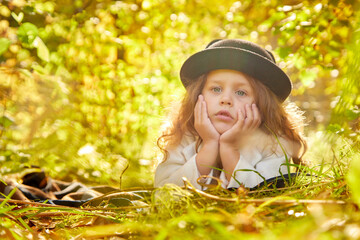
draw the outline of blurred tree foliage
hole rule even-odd
[[[360,49],[360,12],[357,12],[356,16],[357,22],[350,44],[347,46],[348,50],[347,58],[344,66],[346,70],[345,76],[337,83],[339,90],[339,92],[335,99],[336,104],[332,112],[331,121],[328,127],[328,129],[341,135],[353,140],[352,142],[356,149],[360,149],[360,103],[360,86],[359,82],[360,64],[360,56],[358,53]]]
[[[256,42],[275,52],[278,63],[291,77],[294,83],[293,99],[305,110],[314,128],[325,126],[329,122],[330,110],[339,104],[339,98],[348,99],[348,95],[358,95],[359,86],[355,81],[350,90],[346,90],[346,75],[352,66],[358,66],[350,72],[357,75],[359,65],[349,63],[357,54],[359,43],[351,41],[354,30],[358,28],[356,1],[330,0],[300,1],[296,0],[236,1],[222,0],[216,1],[194,0],[127,0],[123,1],[77,0],[48,1],[44,0],[0,0],[0,99],[1,103],[0,124],[1,132],[0,153],[1,175],[14,172],[23,165],[41,165],[53,176],[100,183],[117,184],[121,173],[129,162],[130,168],[123,178],[124,186],[148,186],[152,183],[151,164],[156,152],[155,142],[170,103],[178,98],[184,91],[178,78],[179,68],[186,57],[202,48],[213,38],[242,38]],[[351,121],[359,117],[359,98],[354,99],[350,97],[352,102],[341,109],[354,112]],[[334,118],[333,122],[339,124],[344,118]],[[332,116],[341,116],[343,112],[339,111]]]

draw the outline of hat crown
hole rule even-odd
[[[216,39],[218,40],[214,40],[207,45],[205,49],[218,48],[234,48],[242,50],[246,50],[251,52],[262,56],[266,58],[274,63],[276,63],[274,57],[271,52],[270,52],[251,42],[239,39]]]
[[[271,52],[251,42],[239,39],[217,39],[219,40],[214,40],[207,45],[205,49],[194,54],[187,59],[182,66],[180,71],[180,75],[183,85],[187,87],[200,76],[216,69],[227,69],[236,70],[246,74],[261,82],[271,90],[278,98],[282,103],[289,95],[292,88],[292,84],[289,78],[284,71],[277,66],[274,58]]]

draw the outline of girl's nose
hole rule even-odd
[[[221,105],[227,105],[231,106],[232,105],[232,101],[230,97],[228,96],[223,96],[220,100]]]

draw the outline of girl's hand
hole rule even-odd
[[[219,141],[220,135],[215,128],[211,122],[208,116],[206,104],[202,95],[199,95],[198,100],[195,106],[194,111],[194,125],[196,130],[203,141],[203,146],[199,151],[196,157],[196,162],[198,170],[201,175],[208,175],[211,171],[211,166],[219,168],[219,161],[218,157],[219,153]]]
[[[204,144],[208,143],[209,142],[218,143],[220,136],[220,135],[215,128],[211,122],[208,116],[206,103],[203,96],[199,94],[198,100],[195,106],[194,111],[194,117],[195,119],[194,124],[195,128],[199,135],[202,139]]]
[[[233,126],[233,127],[228,130],[221,135],[220,140],[220,145],[225,144],[232,147],[234,150],[239,148],[240,143],[245,139],[247,135],[249,135],[259,127],[261,123],[261,119],[259,111],[256,104],[246,104],[245,107],[244,114],[239,108],[238,113],[238,117],[237,121]]]
[[[219,154],[220,152],[221,163],[224,169],[227,180],[230,181],[233,172],[240,157],[240,153],[239,148],[242,141],[246,141],[246,137],[250,135],[254,131],[258,128],[261,123],[260,115],[258,109],[255,104],[250,105],[246,103],[244,114],[239,108],[237,122],[228,130],[221,135],[220,139]]]

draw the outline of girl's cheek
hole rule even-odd
[[[202,95],[204,96],[204,100],[206,104],[207,106],[208,104],[209,97],[206,95]]]

